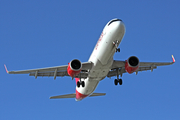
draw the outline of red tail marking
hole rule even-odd
[[[89,95],[85,95],[80,93],[76,90],[76,100],[78,100],[78,101],[83,99]]]
[[[175,64],[175,59],[173,55],[172,54],[172,59]]]
[[[7,69],[6,65],[4,64],[5,69],[8,74],[9,71]]]

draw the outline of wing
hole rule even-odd
[[[140,71],[145,71],[149,70],[154,71],[152,70],[157,68],[157,66],[161,66],[170,65],[174,63],[175,63],[175,59],[174,58],[172,54],[172,56],[173,62],[140,62],[140,64],[138,70],[137,69],[136,74]],[[107,77],[111,77],[119,75],[123,76],[121,75],[124,73],[126,73],[125,66],[126,61],[118,61],[114,60],[111,70],[108,74]]]
[[[67,72],[67,69],[68,65],[59,66],[51,67],[44,68],[34,69],[25,70],[15,71],[8,71],[6,65],[4,65],[7,73],[12,74],[29,74],[31,76],[35,76],[36,79],[38,75],[39,76],[43,76],[41,77],[46,76],[54,76],[54,79],[56,79],[56,76],[62,76],[60,77],[69,76]],[[82,72],[77,76],[75,77],[79,77],[81,74],[81,78],[86,78],[88,74],[87,73],[88,70],[91,69],[91,68],[93,64],[92,62],[86,62],[82,63]]]

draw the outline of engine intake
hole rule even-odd
[[[76,59],[75,59],[71,61],[68,66],[67,70],[68,74],[72,77],[74,77],[80,73],[82,68],[82,65],[80,61]]]
[[[139,67],[139,60],[136,56],[132,56],[127,59],[129,60],[126,60],[125,66],[125,70],[130,74],[136,71]]]

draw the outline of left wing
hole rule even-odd
[[[25,70],[15,71],[8,71],[6,65],[4,65],[7,73],[10,74],[29,74],[31,76],[35,76],[36,79],[38,75],[39,76],[49,76],[47,77],[52,76],[54,76],[54,79],[56,79],[56,76],[62,76],[60,77],[69,76],[67,72],[67,69],[68,65],[59,66],[51,67],[44,68],[34,69]],[[78,74],[83,76],[82,77],[82,78],[86,78],[87,76],[87,75],[86,71],[90,69],[91,69],[92,65],[93,65],[92,62],[86,62],[82,63],[82,73]],[[78,77],[77,75],[76,77]]]
[[[136,74],[140,71],[145,71],[149,70],[154,71],[152,70],[157,68],[157,66],[161,66],[170,65],[176,62],[175,61],[173,54],[172,57],[173,62],[140,62],[139,67],[135,72],[136,72]],[[108,74],[107,77],[111,77],[119,75],[123,76],[121,75],[124,73],[126,73],[125,66],[126,61],[118,61],[114,60],[111,70]]]

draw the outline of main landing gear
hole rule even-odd
[[[116,69],[117,73],[117,79],[114,80],[114,84],[117,85],[118,85],[119,82],[119,85],[122,85],[123,81],[122,83],[122,79],[119,79],[119,69]],[[121,76],[122,78],[122,75]]]
[[[114,45],[116,49],[115,50],[116,52],[120,52],[120,48],[118,48],[119,41],[115,41],[114,43],[113,41],[113,45]]]
[[[122,79],[115,79],[114,82],[115,85],[118,85],[119,82],[119,85],[122,85]]]
[[[85,82],[83,81],[81,81],[81,78],[77,83],[77,87],[79,88],[82,84],[82,87],[85,87]]]

